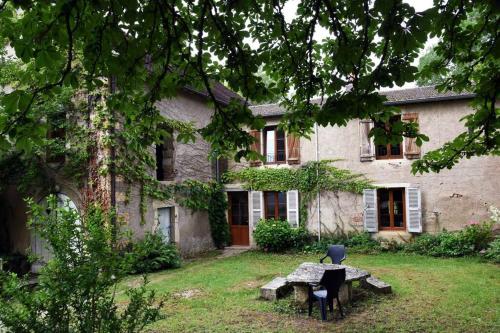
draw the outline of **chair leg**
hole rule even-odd
[[[327,320],[326,301],[326,299],[325,298],[321,298],[320,301],[320,307],[322,320],[325,321]]]
[[[344,318],[344,314],[342,309],[342,305],[341,304],[338,296],[336,297],[339,308],[340,313],[342,318]]]
[[[333,313],[333,298],[329,298],[328,300],[328,304],[330,313]]]

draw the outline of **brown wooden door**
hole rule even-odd
[[[249,245],[249,225],[248,202],[248,192],[229,192],[228,195],[229,212],[228,213],[231,235],[232,245]]]

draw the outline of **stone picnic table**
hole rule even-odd
[[[352,298],[352,281],[364,281],[371,276],[367,271],[344,265],[327,264],[306,262],[301,264],[297,269],[286,277],[286,279],[289,285],[293,286],[295,301],[299,304],[304,306],[307,305],[309,295],[309,291],[308,289],[310,284],[318,284],[326,270],[335,270],[345,268],[346,270],[346,278],[345,282],[341,287],[339,293],[340,302],[344,304],[349,302]]]

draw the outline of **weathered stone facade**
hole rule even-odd
[[[439,173],[411,174],[411,165],[414,160],[402,154],[402,158],[390,159],[362,158],[361,147],[363,143],[360,134],[360,120],[351,120],[345,127],[318,127],[317,133],[313,133],[309,139],[300,138],[300,160],[302,164],[316,160],[342,159],[333,165],[364,175],[380,188],[416,188],[420,191],[421,201],[420,207],[422,232],[434,232],[460,229],[472,221],[482,221],[488,218],[490,205],[500,207],[500,158],[491,156],[463,159],[450,170],[443,170]],[[431,138],[421,146],[421,156],[429,151],[436,149],[466,130],[460,119],[471,112],[470,95],[454,95],[450,93],[441,95],[431,88],[417,88],[409,91],[401,90],[389,96],[392,104],[399,106],[402,114],[417,114],[420,131]],[[365,221],[365,207],[362,195],[342,192],[338,193],[326,192],[309,204],[306,225],[310,231],[317,234],[320,225],[322,234],[355,230],[366,230]],[[285,110],[277,104],[253,107],[254,113],[264,116],[267,125],[272,126],[278,123]],[[377,230],[373,236],[399,240],[406,240],[416,233],[409,232],[407,226],[402,230]],[[249,165],[247,163],[231,163],[230,170],[236,170]],[[227,186],[228,191],[242,190],[241,184],[231,184]],[[298,167],[293,165],[281,164],[270,164],[265,167]],[[250,219],[250,237],[253,244],[251,235],[255,222]],[[413,100],[412,94],[420,95]],[[407,149],[403,143],[403,152]]]
[[[117,176],[115,194],[116,200],[117,220],[124,230],[130,230],[135,239],[141,239],[146,232],[152,232],[158,230],[158,209],[170,208],[171,224],[171,235],[170,240],[176,243],[184,256],[191,256],[200,252],[209,250],[214,248],[211,236],[207,212],[194,212],[177,204],[174,200],[160,201],[145,197],[144,219],[142,219],[140,206],[141,200],[140,186],[136,184],[129,185]],[[11,244],[5,246],[8,253],[26,254],[33,242],[32,236],[27,226],[27,208],[22,197],[14,184],[0,193],[1,206],[0,219],[1,227],[7,229]],[[195,143],[182,143],[174,141],[174,152],[175,170],[174,179],[165,183],[180,182],[189,179],[193,179],[206,182],[212,179],[214,175],[212,164],[208,159],[210,148],[209,144],[198,135]],[[214,110],[207,105],[207,100],[202,94],[189,90],[181,90],[175,98],[160,101],[157,105],[163,116],[174,119],[193,123],[196,128],[202,128],[208,124]],[[55,172],[53,179],[54,186],[50,188],[33,188],[30,194],[37,203],[54,190],[69,197],[78,209],[84,205],[82,190],[76,182],[68,179]],[[108,202],[111,197],[111,176],[100,176],[100,185]],[[98,159],[110,153],[106,151],[98,151]]]
[[[165,208],[171,208],[171,225],[172,239],[178,246],[183,256],[191,256],[197,253],[209,250],[214,248],[210,232],[207,212],[194,212],[177,204],[174,200],[162,201],[146,198],[146,208],[142,225],[141,220],[140,202],[141,202],[140,190],[139,186],[132,186],[127,199],[125,196],[128,186],[122,182],[117,182],[117,211],[127,228],[131,230],[135,238],[142,238],[145,232],[154,232],[158,227],[158,209]],[[212,165],[208,158],[210,149],[210,145],[198,135],[195,142],[185,143],[174,142],[174,179],[165,183],[181,182],[188,179],[194,179],[206,182],[213,178]],[[213,110],[207,106],[206,99],[188,92],[182,92],[176,98],[163,100],[157,103],[158,108],[163,116],[167,118],[194,123],[196,128],[202,128],[209,123]]]

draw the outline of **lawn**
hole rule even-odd
[[[453,259],[440,259],[402,254],[350,255],[345,264],[367,269],[375,276],[392,285],[393,295],[380,296],[359,290],[359,299],[348,308],[345,319],[321,322],[317,313],[311,318],[295,309],[290,298],[275,302],[259,300],[259,287],[277,276],[285,276],[296,268],[299,263],[306,261],[317,261],[318,255],[286,255],[266,254],[252,251],[228,258],[204,257],[186,264],[180,269],[166,271],[150,275],[150,286],[166,299],[163,313],[166,317],[147,328],[151,332],[329,332],[335,331],[344,332],[500,332],[500,266],[469,258]],[[139,277],[132,277],[125,281],[125,285],[136,285]]]

